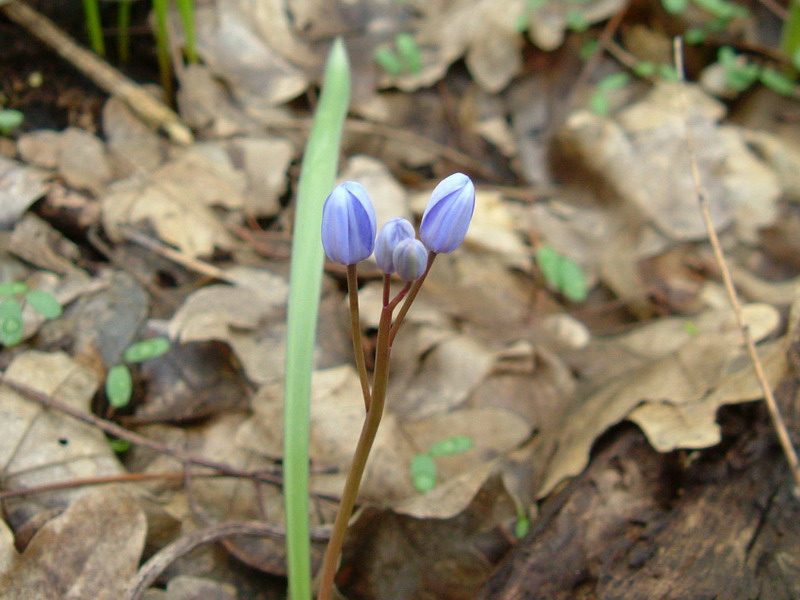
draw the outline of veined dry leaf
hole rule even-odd
[[[17,490],[81,478],[121,474],[123,470],[101,431],[56,411],[44,409],[40,404],[5,387],[0,387],[0,410],[3,435],[0,436],[0,458],[6,489]],[[36,351],[28,351],[16,357],[6,371],[6,378],[53,397],[74,408],[89,413],[91,400],[98,386],[97,378],[89,369],[77,363],[63,352],[50,354]],[[65,506],[86,492],[84,488],[59,490],[37,495],[31,499],[15,499],[7,501],[6,511],[11,512],[15,507],[39,505],[50,508]]]
[[[45,182],[50,175],[44,171],[34,167],[30,167],[16,161],[0,156],[0,228],[10,228],[34,202],[46,192]]]
[[[215,247],[230,248],[233,244],[232,238],[212,209],[214,205],[229,209],[242,208],[246,183],[243,173],[235,170],[225,149],[216,143],[197,144],[162,166],[150,176],[139,174],[114,183],[102,199],[103,213],[103,224],[110,237],[117,242],[126,239],[122,228],[145,222],[154,229],[162,240],[177,247],[191,257],[211,255]]]
[[[776,215],[775,204],[780,194],[777,176],[749,151],[739,130],[718,125],[724,110],[721,105],[695,88],[665,82],[658,85],[643,100],[624,109],[614,118],[602,117],[586,112],[575,112],[568,120],[560,136],[564,151],[591,173],[600,178],[613,190],[617,201],[637,211],[663,233],[674,240],[706,239],[706,229],[696,203],[695,185],[691,175],[684,122],[689,119],[695,139],[703,142],[696,144],[697,161],[707,194],[706,201],[718,230],[733,222],[744,239],[751,240],[757,229],[771,223]],[[687,95],[688,116],[684,114],[681,97]]]
[[[135,498],[114,485],[88,491],[60,515],[44,524],[36,533],[22,554],[14,557],[9,568],[0,574],[0,596],[6,600],[29,600],[33,597],[45,600],[84,600],[88,598],[99,600],[117,600],[123,596],[129,579],[135,574],[144,545],[147,521]]]
[[[546,494],[563,479],[579,472],[585,466],[594,440],[610,426],[628,418],[634,418],[658,447],[671,449],[677,446],[702,447],[718,442],[719,434],[714,418],[719,404],[751,400],[754,396],[751,386],[743,384],[750,369],[742,359],[741,337],[730,310],[706,311],[699,319],[671,319],[640,328],[616,341],[620,349],[616,357],[630,356],[627,370],[624,363],[610,372],[594,391],[575,398],[561,425],[542,432],[543,446],[553,451],[539,493]],[[769,333],[780,322],[776,310],[766,305],[746,305],[743,314],[756,340]],[[782,372],[781,359],[770,360],[770,377],[777,378]],[[675,407],[668,422],[661,422],[670,407]],[[696,418],[690,428],[682,428],[682,421]],[[606,346],[609,361],[613,361],[615,354]]]

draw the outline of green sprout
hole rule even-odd
[[[132,396],[133,384],[132,375],[128,365],[142,362],[156,358],[165,354],[170,349],[170,343],[168,339],[163,337],[155,337],[132,344],[123,353],[123,363],[116,365],[109,370],[106,377],[105,390],[109,405],[115,409],[123,408],[128,405]]]
[[[388,74],[392,76],[399,76],[405,73],[416,74],[420,72],[423,66],[421,54],[419,48],[412,34],[406,33],[398,33],[394,39],[394,49],[386,46],[382,46],[375,49],[373,56],[376,63]]]
[[[590,105],[593,111],[599,115],[606,115],[610,110],[610,104],[609,95],[612,91],[621,89],[628,85],[630,78],[626,72],[619,72],[608,75],[599,81],[594,92],[590,98]]]
[[[530,519],[526,510],[521,506],[517,506],[517,520],[514,529],[514,534],[517,539],[522,539],[530,530]]]
[[[470,436],[456,435],[439,441],[432,445],[427,452],[418,454],[413,457],[410,466],[410,471],[413,485],[419,492],[424,493],[435,488],[437,476],[437,467],[433,458],[458,454],[465,452],[474,446],[474,441]]]
[[[0,109],[0,135],[7,136],[22,124],[24,120],[24,114],[20,111],[12,109]]]
[[[745,56],[736,54],[730,46],[723,46],[718,53],[718,62],[724,70],[726,84],[732,89],[738,92],[743,92],[758,81],[768,88],[781,95],[792,97],[796,94],[797,82],[794,76],[790,76],[769,66],[762,66],[750,60]]]
[[[30,290],[27,284],[20,282],[10,282],[0,284],[0,332],[0,340],[5,346],[10,347],[17,345],[21,340],[24,332],[24,325],[22,312],[24,303],[29,305],[46,319],[50,320],[58,318],[63,312],[62,306],[51,293],[40,290]]]
[[[286,547],[290,595],[293,600],[311,600],[311,565],[310,561],[308,483],[311,375],[313,369],[314,345],[323,269],[323,251],[320,233],[322,222],[322,205],[335,180],[342,133],[350,96],[350,70],[345,46],[341,39],[337,39],[330,50],[320,99],[303,158],[298,188],[290,271],[287,330],[285,392],[284,401],[284,494],[287,532]]]
[[[172,98],[171,62],[168,45],[168,22],[169,0],[151,0],[155,16],[155,32],[157,60],[159,65],[161,85],[167,98]],[[94,52],[101,56],[106,55],[98,0],[83,0],[85,22],[91,46]],[[194,23],[194,0],[177,0],[178,11],[180,16],[186,41],[185,46],[185,54],[188,62],[198,62],[198,57],[196,50],[196,33]],[[124,65],[129,59],[129,47],[130,7],[132,0],[119,0],[117,23],[119,33],[118,46],[118,58]]]
[[[538,247],[536,251],[537,263],[547,285],[573,302],[581,302],[586,299],[588,291],[585,273],[579,264],[571,258],[557,252],[552,246],[546,244]]]

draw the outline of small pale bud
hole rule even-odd
[[[427,265],[428,253],[425,247],[419,240],[413,238],[409,238],[400,241],[396,246],[393,252],[393,261],[397,274],[404,280],[409,282],[419,279],[425,271]]]
[[[414,239],[415,235],[414,229],[410,222],[402,218],[396,218],[388,221],[381,229],[378,235],[375,248],[375,257],[378,267],[385,273],[390,274],[396,271],[393,260],[393,251],[400,241],[407,239]]]

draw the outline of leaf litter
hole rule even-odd
[[[205,63],[179,69],[181,113],[205,138],[188,148],[170,148],[113,97],[103,111],[104,139],[80,129],[26,132],[16,143],[20,162],[2,159],[3,223],[15,232],[4,238],[3,281],[21,280],[53,294],[65,308],[64,316],[46,323],[26,315],[25,347],[4,349],[4,376],[88,413],[94,409],[171,448],[211,458],[243,473],[278,473],[282,446],[282,388],[287,264],[236,235],[256,221],[279,235],[292,214],[285,202],[304,137],[287,102],[307,90],[318,75],[326,39],[344,24],[351,28],[355,85],[353,111],[383,134],[347,131],[348,160],[340,176],[362,181],[378,204],[379,221],[401,214],[418,219],[429,193],[420,185],[430,172],[455,170],[432,149],[395,136],[400,129],[439,144],[456,143],[507,179],[537,187],[480,186],[473,226],[458,254],[440,256],[395,345],[387,411],[365,478],[344,559],[348,597],[404,598],[439,590],[439,597],[472,598],[507,547],[520,513],[535,519],[539,500],[586,467],[596,440],[622,420],[635,422],[658,452],[711,447],[719,443],[718,408],[761,398],[730,313],[723,303],[704,246],[707,236],[693,198],[680,93],[690,94],[688,121],[700,139],[699,164],[715,225],[734,256],[734,278],[749,301],[744,312],[773,388],[787,374],[786,348],[797,323],[785,313],[796,297],[796,268],[780,280],[767,268],[777,261],[762,245],[764,231],[779,231],[798,196],[798,152],[784,136],[728,120],[725,106],[698,87],[659,82],[640,94],[625,91],[603,115],[573,105],[558,119],[559,91],[547,78],[558,68],[530,70],[531,41],[539,51],[561,48],[571,29],[603,21],[621,10],[621,2],[543,3],[462,0],[450,3],[341,3],[291,2],[291,20],[280,4],[220,0],[197,6],[198,48]],[[201,527],[256,518],[281,526],[284,506],[280,486],[251,477],[216,477],[199,468],[183,480],[158,476],[181,471],[174,457],[136,446],[118,458],[100,431],[2,387],[4,491],[19,491],[74,479],[149,474],[151,481],[59,490],[3,499],[8,525],[0,535],[0,591],[14,599],[54,569],[45,597],[118,597],[139,563],[145,538],[155,548]],[[329,526],[364,415],[358,380],[351,361],[340,273],[329,270],[322,303],[311,409],[312,527]],[[207,594],[242,598],[248,584],[232,576],[221,552],[209,547],[178,560],[166,573],[165,599]],[[109,413],[99,384],[134,341],[167,334],[173,346],[165,356],[137,366],[134,406],[124,415]],[[545,243],[583,269],[589,293],[585,306],[546,286],[534,256]],[[282,539],[241,537],[226,539],[225,548],[245,564],[278,576],[286,570]],[[453,435],[472,440],[464,452],[435,457],[435,486],[423,494],[413,485],[413,459]],[[411,32],[420,48],[420,69],[382,73],[371,60],[377,48],[396,48],[397,35]],[[380,288],[365,269],[360,296],[367,344],[377,324]],[[73,241],[98,226],[118,253],[112,265]],[[177,253],[177,266],[134,245],[132,230]],[[199,259],[220,265],[218,282],[198,273]],[[398,560],[406,588],[393,589]],[[470,134],[448,132],[448,117]],[[447,108],[447,85],[460,90]]]

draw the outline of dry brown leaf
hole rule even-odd
[[[52,410],[46,410],[39,404],[5,387],[0,387],[3,434],[0,438],[0,463],[4,474],[5,488],[10,490],[29,489],[38,486],[81,478],[123,474],[123,470],[102,431]],[[98,385],[98,380],[91,370],[77,363],[66,354],[29,351],[16,357],[5,373],[6,378],[46,394],[83,412],[90,412],[90,403]],[[37,495],[32,500],[18,499],[8,501],[11,506],[20,506],[35,502],[47,507],[63,507],[86,492],[83,488],[59,490]]]
[[[16,161],[0,156],[0,227],[5,229],[11,227],[33,203],[45,193],[46,189],[45,183],[50,174],[37,168],[26,166]]]
[[[113,177],[113,171],[103,142],[97,137],[82,128],[70,127],[61,133],[59,141],[58,169],[60,174],[70,186],[80,189],[88,189],[96,196],[100,195]]]
[[[29,600],[33,597],[43,600],[116,600],[124,594],[128,581],[135,574],[144,545],[146,526],[145,517],[136,500],[129,494],[114,486],[106,486],[89,492],[75,502],[62,514],[41,527],[21,554],[11,561],[11,568],[0,574],[0,596],[7,600]]]
[[[272,0],[256,3],[245,0],[222,0],[213,4],[198,5],[195,11],[195,21],[198,52],[215,75],[228,83],[230,89],[239,102],[250,112],[259,113],[300,95],[310,83],[310,77],[282,54],[289,49],[294,52],[293,59],[308,56],[308,52],[296,38],[288,25],[288,16],[283,3]]]
[[[123,228],[145,222],[154,229],[162,240],[175,246],[191,257],[210,255],[215,248],[230,248],[233,244],[232,238],[211,207],[218,206],[233,209],[243,207],[246,183],[243,173],[235,170],[224,146],[214,143],[195,145],[161,167],[151,176],[136,175],[114,183],[102,199],[103,223],[106,231],[114,241],[125,240]]]
[[[719,401],[714,394],[715,390],[726,388],[724,395],[728,403],[753,399],[751,394],[738,382],[739,394],[732,392],[728,383],[730,376],[747,367],[739,362],[741,357],[740,334],[729,310],[708,311],[694,320],[671,319],[642,327],[618,340],[619,352],[613,352],[606,344],[607,364],[611,365],[617,358],[627,355],[629,361],[620,360],[597,380],[595,391],[575,398],[560,426],[543,431],[543,447],[553,451],[539,493],[546,494],[563,479],[579,472],[585,466],[594,440],[609,427],[640,411],[638,421],[649,437],[649,426],[653,423],[653,438],[661,447],[691,445],[691,441],[706,445],[717,443],[719,434],[714,418]],[[776,310],[766,305],[748,305],[744,307],[745,320],[751,327],[756,340],[771,332],[779,321]],[[687,413],[679,413],[665,429],[659,421],[664,415],[664,405],[689,405],[694,419],[703,413],[707,420],[694,423],[690,431],[681,432],[680,421]],[[651,404],[659,408],[642,410]],[[601,370],[602,366],[594,365],[593,370]]]
[[[695,187],[688,161],[682,103],[683,90],[688,95],[689,117],[695,138],[703,142],[697,145],[697,160],[707,193],[707,203],[717,229],[735,222],[744,239],[751,239],[757,229],[771,223],[776,216],[775,204],[780,193],[777,177],[748,150],[739,130],[717,124],[725,109],[698,89],[665,82],[656,86],[645,99],[622,110],[616,118],[602,117],[586,112],[575,112],[568,120],[561,137],[566,152],[612,188],[618,201],[636,210],[666,235],[675,240],[706,239],[705,226],[696,205]]]

